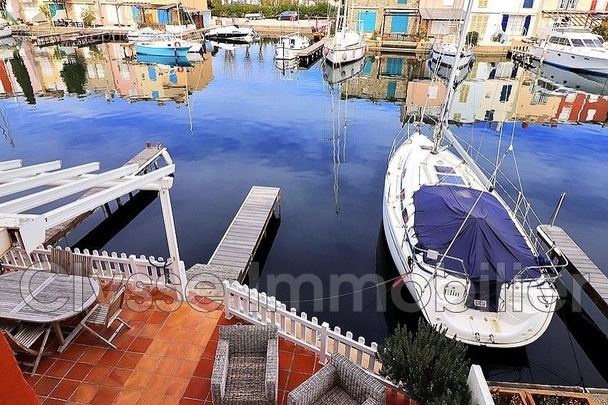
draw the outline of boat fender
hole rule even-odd
[[[411,272],[413,269],[414,260],[413,259],[411,256],[408,256],[407,259],[407,264],[409,272]]]
[[[180,47],[181,45],[182,44],[178,41],[175,41],[174,46],[176,47]]]
[[[342,55],[342,59],[345,60],[346,60],[347,56],[346,53],[343,53]]]
[[[183,70],[183,67],[178,67],[177,70],[179,72],[183,72],[184,68]]]

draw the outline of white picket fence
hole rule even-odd
[[[113,253],[93,251],[74,249],[72,253],[90,256],[92,261],[93,269],[93,277],[108,281],[121,282],[127,282],[137,287],[148,286],[152,287],[173,289],[181,293],[181,297],[186,297],[186,280],[184,263],[173,264],[163,267],[164,260],[161,256],[159,258],[140,256]],[[0,258],[3,269],[14,270],[49,270],[51,261],[51,246],[37,249],[28,254],[22,248],[13,248]],[[54,247],[54,249],[61,249],[61,247]],[[64,249],[70,251],[68,247]]]
[[[376,357],[378,346],[374,341],[367,346],[365,338],[361,337],[355,340],[351,331],[343,334],[339,327],[330,328],[326,321],[320,324],[317,318],[313,317],[309,320],[307,314],[303,312],[299,316],[294,308],[289,309],[274,297],[250,288],[235,281],[231,282],[224,281],[224,305],[225,317],[229,319],[235,316],[253,324],[264,325],[268,324],[277,326],[282,337],[317,354],[321,363],[326,363],[333,353],[340,353],[349,358],[356,364],[389,386],[396,388],[391,382],[378,375],[381,365]]]

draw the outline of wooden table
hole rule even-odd
[[[64,343],[64,338],[60,326],[61,321],[82,313],[95,302],[99,291],[99,286],[96,280],[86,277],[52,273],[47,271],[28,270],[8,273],[0,276],[0,318],[31,323],[52,324],[60,344]]]

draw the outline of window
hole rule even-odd
[[[559,38],[557,37],[550,37],[549,39],[549,43],[556,44],[560,43],[559,42]]]
[[[583,39],[584,44],[588,47],[595,47],[595,44],[592,39]]]
[[[510,85],[503,85],[501,90],[499,102],[505,102],[509,100],[512,90],[512,88],[513,86],[509,84]]]
[[[461,121],[462,117],[462,114],[460,113],[454,113],[453,118],[454,121]]]
[[[512,15],[508,17],[507,25],[505,31],[506,35],[521,35],[524,29],[525,17],[516,15]]]
[[[558,7],[560,9],[575,9],[578,2],[578,0],[559,0]]]
[[[400,4],[407,4],[407,0],[397,0],[397,3]]]
[[[534,0],[524,0],[523,3],[523,7],[521,8],[533,8],[534,4]]]
[[[481,8],[487,8],[488,4],[488,0],[479,0],[478,7]]]
[[[571,39],[573,47],[584,47],[584,44],[582,40],[581,39],[573,38]]]
[[[488,15],[484,15],[476,14],[471,16],[470,30],[468,31],[473,31],[478,32],[480,38],[484,35],[486,30],[488,19]]]
[[[459,100],[459,102],[464,103],[466,103],[467,102],[470,89],[470,86],[465,84],[466,85],[461,85]]]
[[[548,101],[548,96],[542,92],[540,91],[536,91],[538,92],[533,93],[530,103],[532,105],[546,105]]]

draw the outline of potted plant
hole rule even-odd
[[[85,27],[91,27],[93,22],[96,18],[95,14],[91,8],[90,7],[85,9],[84,9],[81,14],[81,18]]]
[[[392,380],[408,393],[410,397],[421,405],[434,404],[468,405],[472,399],[468,388],[467,379],[469,368],[469,363],[466,356],[467,347],[464,343],[445,337],[447,328],[435,328],[421,319],[418,323],[416,334],[399,325],[379,349],[378,356],[382,364],[380,374]]]

